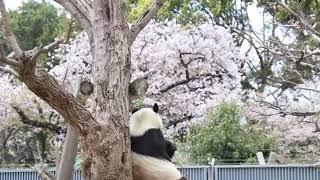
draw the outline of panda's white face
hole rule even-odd
[[[154,110],[150,108],[143,108],[133,114],[132,115],[130,119],[130,136],[142,136],[147,130],[152,129],[162,129],[163,126],[161,117],[160,116],[158,113],[154,112]]]

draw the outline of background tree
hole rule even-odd
[[[257,151],[264,151],[267,158],[271,150],[276,150],[276,144],[275,139],[272,138],[250,129],[246,127],[245,122],[241,122],[241,111],[239,106],[233,103],[222,102],[213,109],[210,109],[203,123],[196,123],[191,125],[190,132],[187,137],[187,141],[191,156],[191,157],[195,162],[207,164],[209,159],[214,158],[218,161],[223,161],[229,163],[244,163],[250,158],[255,158]]]
[[[80,30],[79,25],[73,24],[74,27],[71,32],[66,32],[69,26],[71,20],[67,17],[67,13],[64,9],[59,9],[55,6],[45,1],[40,2],[32,0],[31,1],[23,2],[21,6],[17,9],[9,12],[10,19],[10,26],[18,41],[22,49],[29,50],[33,48],[42,44],[47,44],[54,41],[54,38],[62,36],[66,36],[67,33],[70,33],[70,36],[73,36],[73,32],[76,32]],[[47,61],[54,60],[48,58],[47,54],[43,54],[40,58],[41,59],[39,62],[45,65]],[[10,53],[12,50],[9,44],[6,41],[5,46],[6,53]],[[3,32],[1,30],[0,36],[3,41],[4,39]]]
[[[0,94],[1,100],[0,105],[1,109],[0,122],[0,132],[3,136],[0,138],[3,143],[2,151],[8,152],[2,155],[3,165],[10,164],[19,164],[28,165],[40,162],[55,162],[54,148],[59,144],[56,143],[61,143],[61,135],[63,135],[63,125],[62,120],[56,112],[40,99],[35,96],[32,92],[27,89],[27,87],[19,82],[10,75],[4,74],[0,77],[1,83],[0,89],[4,91]]]

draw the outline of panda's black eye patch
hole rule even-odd
[[[159,109],[158,105],[157,104],[156,102],[153,107],[153,111],[157,113],[158,113]]]

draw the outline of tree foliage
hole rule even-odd
[[[12,31],[15,35],[20,45],[23,50],[29,50],[41,45],[45,45],[53,42],[56,37],[66,36],[67,30],[70,25],[71,20],[67,16],[66,10],[59,9],[55,6],[45,1],[40,2],[31,0],[29,1],[23,2],[21,6],[17,9],[9,12],[10,18],[10,24]],[[75,24],[70,35],[72,38],[74,32],[81,30],[80,26],[77,24]],[[48,61],[47,55],[43,54],[40,58],[40,64]],[[12,51],[7,42],[4,44],[6,52],[9,53]],[[3,33],[1,27],[0,35],[0,39],[3,40],[4,38]]]
[[[227,102],[222,102],[214,108],[208,111],[208,113],[204,122],[200,124],[193,124],[190,129],[190,133],[187,137],[187,141],[190,145],[191,157],[195,162],[201,163],[205,163],[212,158],[218,159],[231,160],[230,162],[245,162],[248,158],[255,157],[256,152],[260,150],[268,150],[275,148],[275,141],[271,138],[254,131],[252,131],[241,122],[240,107],[235,104]]]
[[[217,22],[219,17],[230,18],[232,17],[226,15],[232,11],[237,11],[235,5],[236,1],[232,0],[173,0],[167,0],[158,14],[157,19],[163,22],[166,22],[175,19],[179,23],[183,25],[192,24],[198,24],[207,21],[211,18],[215,18]],[[145,9],[152,0],[129,0],[129,19],[132,21],[136,20],[144,11]]]
[[[55,37],[61,36],[65,33],[68,23],[69,19],[67,17],[65,12],[56,8],[55,6],[45,1],[40,2],[32,0],[32,1],[23,2],[21,6],[17,10],[9,11],[10,17],[10,25],[14,34],[17,38],[21,47],[25,50],[31,49],[42,44],[47,44],[53,41]]]

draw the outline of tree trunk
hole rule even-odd
[[[78,148],[78,144],[79,134],[80,136],[79,130],[71,125],[68,125],[68,128],[66,137],[63,149],[63,152],[60,163],[57,176],[57,180],[68,180],[72,179],[74,168],[75,160],[77,153]]]
[[[97,142],[96,134],[89,134],[86,142],[90,141],[91,146],[86,153],[91,158],[92,164],[91,164],[93,179],[122,180],[131,180],[131,158],[128,147],[130,147],[129,140],[128,113],[129,115],[128,91],[130,76],[130,58],[128,44],[128,33],[129,31],[127,23],[126,6],[124,1],[96,0],[93,3],[93,29],[92,44],[94,63],[94,80],[95,88],[94,99],[96,103],[96,108],[94,114],[95,119],[100,123],[102,129],[99,134],[101,140]]]
[[[76,157],[77,156],[80,133],[78,129],[69,124],[67,130],[67,132],[62,154],[61,159],[60,165],[57,168],[58,171],[57,180],[68,180],[72,179],[74,170],[74,166]],[[74,93],[78,101],[82,103],[84,105],[89,97],[92,93],[94,88],[93,89],[93,85],[90,81],[86,80],[79,80],[79,84],[77,88],[76,87],[77,91]]]
[[[10,29],[9,22],[9,16],[5,7],[4,1],[0,0],[0,8],[4,30],[4,34],[14,51],[14,56],[10,57],[6,57],[4,53],[4,48],[0,44],[0,61],[12,66],[14,70],[10,72],[27,85],[29,89],[42,99],[63,116],[64,120],[74,127],[79,129],[82,149],[86,155],[84,166],[88,168],[82,173],[92,172],[91,180],[95,179],[118,180],[132,180],[128,117],[129,111],[128,96],[128,92],[130,76],[130,47],[138,34],[156,14],[163,4],[165,0],[154,0],[152,4],[146,10],[135,24],[133,24],[129,32],[127,21],[127,12],[126,1],[122,0],[96,0],[92,1],[64,0],[53,0],[68,10],[72,16],[76,17],[87,32],[90,38],[91,47],[94,63],[93,68],[94,86],[94,99],[97,106],[91,114],[78,100],[63,88],[59,84],[53,77],[43,70],[36,68],[36,61],[40,54],[46,52],[50,49],[63,42],[63,39],[58,39],[54,42],[46,46],[23,52],[16,40]]]

